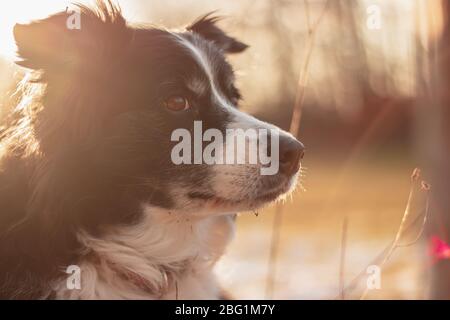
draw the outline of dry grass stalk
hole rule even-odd
[[[300,127],[303,105],[305,94],[305,89],[307,85],[310,61],[315,43],[315,36],[318,28],[329,7],[331,1],[327,0],[325,6],[315,24],[311,26],[308,0],[304,0],[305,8],[305,12],[309,37],[309,42],[307,48],[305,60],[300,71],[294,107],[292,114],[290,129],[291,134],[297,137]],[[271,246],[270,250],[268,271],[266,283],[266,299],[272,299],[274,294],[274,288],[276,273],[276,264],[278,255],[279,247],[280,231],[283,218],[283,209],[282,204],[278,203],[276,206],[276,210],[272,230]]]
[[[420,190],[427,192],[427,197],[426,201],[424,218],[420,229],[417,235],[414,240],[408,243],[402,244],[401,241],[405,235],[408,228],[408,222],[411,218],[411,208],[412,204],[420,177],[420,170],[416,168],[413,172],[411,179],[411,186],[407,204],[403,217],[396,235],[394,240],[392,244],[385,255],[382,260],[378,265],[381,270],[385,264],[391,257],[397,248],[401,247],[405,247],[414,245],[420,238],[425,228],[426,222],[428,217],[429,197],[430,186],[426,183],[422,181],[420,183],[421,187]],[[369,289],[367,285],[364,291],[360,298],[361,299],[365,299],[368,293]]]
[[[418,242],[423,234],[429,213],[430,185],[423,181],[420,181],[420,169],[415,169],[411,177],[411,185],[407,203],[400,225],[393,241],[391,241],[387,247],[374,259],[371,262],[363,271],[361,271],[357,277],[353,279],[344,291],[347,296],[358,286],[367,275],[366,272],[367,267],[371,265],[377,265],[381,269],[385,265],[397,248],[412,246]],[[417,191],[426,192],[426,197],[424,210],[414,218],[412,218],[412,204],[417,192]],[[402,243],[402,240],[408,232],[418,221],[422,216],[423,213],[423,217],[419,231],[412,241],[406,243]],[[364,299],[367,297],[369,290],[367,285],[360,297],[360,299]]]
[[[280,239],[280,227],[282,223],[282,208],[283,208],[281,204],[277,204],[272,229],[272,234],[270,252],[269,261],[269,265],[266,282],[266,291],[265,295],[266,299],[273,299],[274,289],[276,271],[276,264],[278,255],[278,251]]]
[[[305,0],[305,6],[306,18],[308,26],[309,41],[306,53],[306,57],[300,71],[295,100],[291,121],[290,127],[290,131],[294,136],[298,136],[300,126],[305,95],[305,91],[308,81],[309,73],[308,71],[312,55],[313,49],[314,49],[317,30],[324,16],[328,9],[329,5],[331,1],[329,0],[326,2],[325,6],[315,24],[311,25],[310,21],[309,8],[309,2]]]
[[[345,216],[342,227],[341,244],[340,266],[339,271],[339,288],[340,296],[341,300],[345,300],[345,263],[346,254],[347,240],[348,222],[348,218],[346,217]]]

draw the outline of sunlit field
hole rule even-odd
[[[345,277],[347,284],[367,268],[371,262],[394,238],[403,215],[408,196],[412,164],[401,158],[370,161],[359,159],[350,164],[347,172],[343,173],[343,161],[337,157],[332,163],[313,157],[304,162],[308,167],[308,173],[305,178],[305,192],[298,191],[290,202],[286,204],[281,230],[280,249],[278,259],[274,297],[281,299],[334,299],[339,297],[339,286],[340,246],[342,227],[345,216],[348,220],[348,235]],[[242,299],[265,298],[270,245],[275,206],[260,212],[258,218],[251,212],[240,215],[237,237],[227,256],[219,267],[219,273],[230,290]],[[372,291],[368,297],[372,299],[419,299],[424,298],[428,269],[424,262],[424,249],[420,246],[399,249],[384,270],[381,289]],[[359,282],[366,282],[365,277]]]

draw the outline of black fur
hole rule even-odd
[[[216,24],[220,19],[220,17],[214,16],[210,12],[200,18],[187,28],[187,29],[199,34],[203,37],[213,42],[225,52],[230,53],[239,53],[243,51],[248,48],[248,45],[238,40],[227,35],[223,30],[219,28]]]
[[[76,237],[76,232],[82,229],[94,234],[100,234],[105,226],[131,223],[140,217],[140,204],[145,201],[164,208],[175,206],[167,190],[172,183],[193,183],[203,190],[208,190],[208,167],[192,172],[190,168],[172,165],[170,159],[170,134],[174,129],[185,127],[192,130],[192,120],[201,119],[208,127],[223,128],[228,116],[215,109],[208,96],[198,97],[187,91],[183,81],[195,74],[201,75],[202,71],[170,32],[155,28],[145,29],[128,26],[119,9],[108,2],[99,2],[96,8],[81,7],[82,30],[69,30],[64,26],[70,13],[64,12],[27,25],[17,25],[14,30],[20,58],[19,65],[35,70],[33,80],[22,83],[19,89],[23,99],[15,111],[3,120],[5,130],[1,133],[0,156],[0,298],[12,299],[41,298],[50,293],[52,281],[64,275],[64,266],[77,263],[83,251]],[[223,90],[230,100],[239,98],[237,88],[225,86],[225,79],[233,79],[232,70],[222,55],[227,52],[239,52],[247,48],[244,44],[228,36],[216,26],[214,17],[205,16],[189,28],[183,36],[197,38],[218,63]],[[190,96],[193,108],[182,115],[174,115],[161,107],[161,101],[175,93]]]

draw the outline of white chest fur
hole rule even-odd
[[[185,218],[182,213],[172,213],[147,207],[142,221],[132,226],[116,227],[108,231],[99,239],[81,232],[79,238],[86,248],[85,259],[75,262],[81,269],[80,289],[68,290],[66,279],[62,279],[55,284],[56,298],[61,299],[215,299],[219,297],[220,290],[212,272],[213,265],[223,254],[234,233],[234,218],[232,214],[202,218]],[[145,290],[120,275],[124,272],[132,274],[144,280],[149,289]]]

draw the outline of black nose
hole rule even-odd
[[[300,167],[300,163],[304,156],[304,152],[305,148],[303,144],[297,140],[291,137],[287,136],[281,136],[279,144],[280,151],[280,155],[279,159],[280,163],[280,171],[285,174],[290,176],[294,174],[298,171]]]

